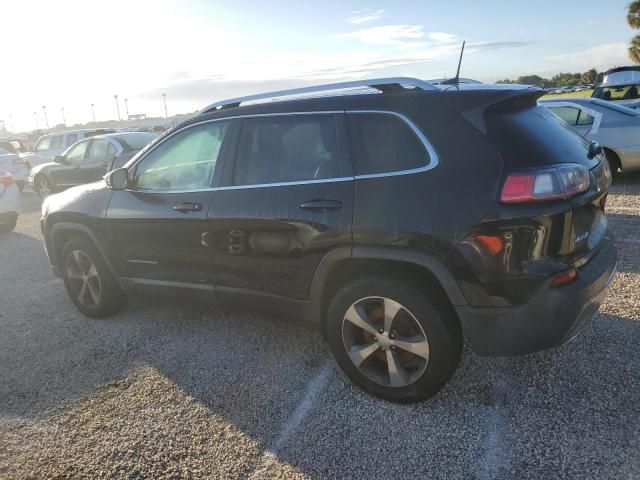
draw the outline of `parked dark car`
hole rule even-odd
[[[536,101],[544,92],[537,88],[485,85],[436,86],[414,78],[395,78],[331,85],[236,99],[212,105],[177,126],[123,168],[109,172],[104,181],[51,196],[44,202],[42,225],[47,253],[55,272],[62,277],[71,300],[87,317],[105,317],[121,309],[126,295],[140,290],[193,298],[304,319],[319,325],[342,369],[360,388],[387,399],[406,402],[427,398],[440,390],[458,366],[465,332],[479,355],[523,354],[560,345],[570,340],[598,309],[616,269],[617,252],[610,236],[604,211],[611,175],[604,156]]]
[[[43,164],[33,168],[29,177],[29,182],[42,198],[53,192],[59,191],[69,187],[99,181],[108,171],[121,167],[149,143],[159,136],[157,134],[146,132],[129,132],[125,133],[114,133],[90,137],[75,143],[62,154],[54,158],[54,162]]]

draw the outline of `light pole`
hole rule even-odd
[[[166,93],[163,93],[162,95],[163,99],[165,114],[165,118],[168,118],[167,108],[166,101]]]
[[[42,107],[44,115],[45,123],[47,129],[49,129],[49,127],[47,115],[46,110],[46,106],[43,105]]]
[[[118,121],[122,120],[121,119],[119,110],[118,95],[116,94],[115,93],[114,98],[116,105]]]
[[[96,122],[95,111],[94,104],[92,104],[94,103],[90,104],[92,112],[93,121],[94,123]]]
[[[128,98],[124,98],[124,101],[126,113],[126,118],[128,121],[129,116],[128,105]]]
[[[37,111],[35,111],[33,112],[34,116],[36,125],[36,129],[39,129],[39,121]]]
[[[66,125],[66,121],[64,111],[64,107],[61,107],[61,111],[63,123],[63,125]]]

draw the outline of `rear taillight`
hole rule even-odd
[[[566,199],[588,190],[590,183],[589,171],[584,166],[576,164],[565,164],[534,171],[509,174],[504,183],[501,195],[501,201],[505,203],[516,203],[546,201],[557,199]]]
[[[12,185],[14,182],[13,177],[9,174],[4,173],[0,173],[0,184],[7,186]]]

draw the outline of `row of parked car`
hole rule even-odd
[[[107,172],[122,166],[148,144],[159,136],[151,132],[119,132],[107,129],[85,129],[52,133],[42,136],[37,142],[33,152],[29,151],[19,139],[0,140],[0,232],[13,230],[16,224],[20,193],[28,183],[43,199],[52,193],[74,186],[101,180]]]

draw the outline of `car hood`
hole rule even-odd
[[[96,182],[77,186],[68,189],[62,192],[48,196],[43,202],[42,207],[42,214],[44,218],[54,214],[57,216],[73,221],[78,220],[82,217],[87,217],[93,220],[105,218],[106,210],[113,191],[106,186],[104,179]]]
[[[34,176],[39,173],[46,172],[47,172],[58,167],[58,166],[59,165],[54,162],[49,162],[33,167],[33,168],[30,175]]]

